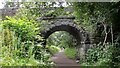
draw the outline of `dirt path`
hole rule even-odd
[[[72,60],[68,58],[64,55],[64,51],[60,52],[56,54],[51,58],[54,63],[56,64],[56,68],[80,68],[80,64],[78,64],[74,61],[76,60]]]

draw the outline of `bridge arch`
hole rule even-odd
[[[88,34],[83,28],[79,28],[74,22],[73,19],[67,18],[68,19],[64,18],[60,19],[62,18],[59,19],[59,18],[56,19],[51,19],[53,20],[50,19],[51,22],[52,20],[52,24],[49,25],[47,29],[43,29],[45,30],[41,31],[41,35],[45,40],[43,45],[45,46],[46,44],[46,39],[53,33],[57,31],[65,31],[72,35],[77,41],[77,46],[79,46],[78,49],[82,52],[80,56],[84,56],[87,50],[90,46],[89,47],[90,41],[90,39]]]
[[[71,26],[62,24],[62,25],[55,26],[50,28],[50,30],[45,31],[47,32],[41,33],[44,35],[41,35],[45,38],[43,39],[46,39],[53,33],[57,31],[65,31],[72,35],[77,41],[77,42],[81,41],[82,38],[80,32],[79,34],[79,30]]]

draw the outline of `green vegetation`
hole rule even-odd
[[[53,55],[59,52],[60,50],[60,48],[56,46],[50,45],[52,46],[45,47],[48,49],[48,53],[49,51],[51,55]]]
[[[76,49],[74,48],[66,48],[65,51],[64,51],[66,56],[71,59],[75,59],[76,57]]]
[[[76,39],[71,35],[68,33],[64,31],[58,31],[56,32],[51,35],[50,36],[47,40],[47,42],[48,46],[53,45],[55,46],[67,48],[68,47],[74,47],[76,43]]]
[[[39,56],[40,59],[36,59],[33,57],[37,57],[35,55],[35,53],[33,53],[34,49],[34,45],[36,45],[32,42],[28,42],[24,43],[26,42],[21,42],[21,39],[20,38],[15,36],[15,33],[11,31],[8,29],[4,29],[2,33],[2,36],[0,36],[1,37],[0,41],[3,41],[1,42],[0,43],[3,45],[0,45],[0,51],[1,49],[0,57],[1,55],[0,59],[1,63],[0,61],[0,65],[5,66],[48,66],[46,65],[50,66],[52,64],[47,60],[50,59],[46,57],[47,53],[44,52],[44,54],[42,51],[41,55],[40,53],[41,57]],[[50,56],[49,54],[48,56]]]
[[[118,47],[120,46],[119,30],[120,28],[118,27],[120,20],[118,19],[120,16],[120,8],[117,7],[120,6],[120,2],[108,3],[107,2],[103,3],[104,2],[98,3],[99,2],[95,3],[84,3],[86,2],[82,3],[77,2],[75,3],[74,4],[74,8],[75,10],[74,15],[77,17],[75,21],[76,21],[76,23],[80,26],[84,26],[84,27],[89,33],[92,38],[94,38],[92,42],[95,44],[91,49],[89,49],[86,55],[86,58],[85,63],[81,61],[81,64],[82,62],[84,66],[89,65],[94,66],[94,65],[98,66],[101,65],[99,66],[105,65],[103,66],[107,65],[112,66],[119,65],[119,60],[118,60],[120,55],[119,51]],[[98,44],[101,43],[100,45]],[[117,49],[118,51],[116,51]],[[107,44],[108,43],[110,44]]]
[[[116,56],[114,53],[118,51],[120,51],[120,49],[119,49],[113,46],[117,45],[118,46],[117,44],[112,45],[108,43],[109,44],[107,44],[104,46],[103,46],[100,44],[96,45],[96,47],[89,49],[86,55],[86,59],[83,61],[85,62],[80,65],[87,66],[112,66],[114,64],[115,65],[119,65],[119,63],[117,63],[120,62],[119,57],[120,56]],[[118,61],[118,62],[114,62],[112,61],[114,60]]]
[[[104,45],[106,46],[101,46],[101,44],[100,44],[95,47],[88,50],[86,60],[84,61],[88,62],[85,64],[92,65],[111,65],[112,59],[113,46],[110,44]],[[84,63],[83,62],[83,64],[84,64]]]
[[[47,20],[45,21],[38,21],[39,18],[44,17],[69,16],[73,15],[76,17],[75,22],[78,26],[79,27],[83,27],[93,40],[91,41],[96,45],[94,45],[87,51],[86,55],[85,60],[81,60],[80,63],[83,66],[120,66],[120,18],[120,2],[100,3],[84,3],[86,2],[80,3],[82,2],[66,3],[71,7],[73,7],[74,12],[65,12],[61,2],[60,4],[59,2],[59,8],[55,8],[51,10],[53,6],[57,4],[54,2],[50,3],[46,2],[20,2],[22,3],[16,2],[17,3],[11,2],[6,2],[5,8],[6,7],[13,6],[11,7],[22,5],[25,7],[18,9],[18,10],[15,15],[10,17],[8,16],[3,16],[2,15],[3,19],[0,23],[0,65],[5,66],[44,66],[44,67],[48,66],[49,67],[53,65],[54,64],[50,61],[50,57],[56,53],[59,52],[61,46],[65,48],[65,55],[73,60],[77,54],[76,49],[76,40],[70,34],[63,32],[58,32],[51,35],[47,40],[47,45],[49,45],[45,48],[43,48],[41,44],[44,42],[36,42],[39,41],[43,41],[42,37],[40,35],[40,30],[43,30],[49,28],[44,26],[47,26],[52,23]],[[44,9],[50,9],[45,11],[45,13],[40,7],[44,8]]]
[[[7,20],[4,20],[2,23],[3,29],[7,28],[14,32],[15,32],[17,37],[21,38],[22,41],[28,41],[32,39],[37,33],[36,31],[38,30],[37,27],[37,25],[34,20],[29,20],[26,18],[19,19],[21,18],[17,19],[10,17],[6,16]]]

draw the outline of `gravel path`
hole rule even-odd
[[[51,58],[54,63],[56,64],[56,68],[80,68],[80,64],[76,63],[75,60],[70,59],[65,56],[63,51],[61,52],[60,52],[56,54]]]

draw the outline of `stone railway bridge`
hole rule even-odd
[[[47,27],[47,29],[44,29],[39,32],[41,32],[41,36],[45,39],[43,44],[44,48],[46,44],[46,39],[53,33],[57,31],[65,31],[72,35],[73,35],[73,36],[77,41],[77,50],[78,54],[76,55],[80,56],[81,59],[84,59],[85,58],[85,54],[88,49],[89,47],[90,49],[90,38],[88,34],[82,27],[80,28],[76,25],[74,21],[75,17],[43,17],[39,19],[42,20],[48,20],[51,24],[50,23]]]

